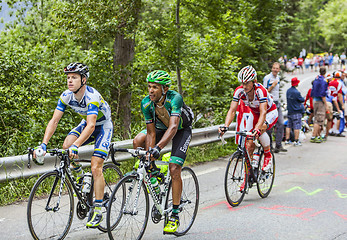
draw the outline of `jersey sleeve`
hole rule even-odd
[[[239,101],[241,98],[243,90],[242,86],[240,86],[236,88],[233,95],[233,99],[232,101],[236,102],[240,102]]]
[[[94,95],[90,95],[86,96],[86,103],[88,108],[87,111],[87,115],[98,115],[99,111],[99,106],[100,108],[102,98],[101,97],[99,94],[92,94]]]
[[[171,102],[172,106],[171,116],[176,116],[180,117],[181,113],[181,109],[183,105],[183,99],[181,95],[178,94],[176,95],[175,96]]]
[[[148,97],[147,97],[143,99],[141,103],[141,110],[144,116],[146,124],[149,124],[154,122],[153,115],[151,113],[150,109],[151,101],[148,100]]]
[[[60,111],[65,112],[67,105],[69,97],[69,93],[66,91],[64,92],[63,92],[59,98],[56,109]]]
[[[260,103],[267,102],[268,94],[267,90],[264,88],[259,88],[257,89],[256,90],[256,94],[258,98]]]

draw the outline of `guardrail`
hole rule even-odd
[[[55,164],[59,164],[59,162],[56,162],[56,157],[49,156],[49,153],[45,157],[45,165],[37,165],[32,162],[30,170],[27,166],[28,162],[28,155],[24,155],[0,158],[0,182],[13,179],[24,177],[24,178],[36,175],[39,175],[54,169]],[[193,129],[193,133],[192,140],[189,147],[192,147],[215,142],[219,141],[218,136],[218,126],[206,127],[208,128]],[[80,159],[90,159],[92,155],[94,149],[94,145],[88,145],[79,148],[79,155]],[[121,141],[115,142],[115,148],[132,148],[132,140]],[[116,153],[116,157],[117,161],[122,161],[127,160],[132,158],[129,154],[123,153]],[[162,150],[163,153],[170,151],[171,147],[171,143]],[[224,138],[229,138],[234,137],[234,134],[227,132],[224,136]],[[230,129],[235,129],[236,124],[234,123],[230,124]],[[90,165],[87,163],[82,164],[84,167]],[[111,160],[107,158],[106,162],[110,162]]]

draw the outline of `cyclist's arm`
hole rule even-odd
[[[338,101],[340,102],[342,110],[344,110],[343,96],[341,93],[338,93]]]
[[[97,118],[97,115],[95,114],[89,114],[91,115],[87,115],[87,119],[86,120],[87,124],[85,128],[84,129],[81,134],[73,144],[79,147],[90,137],[93,132],[94,132]]]
[[[229,127],[231,123],[234,119],[238,105],[238,102],[234,101],[232,101],[230,105],[230,107],[226,117],[224,126],[227,127]]]
[[[53,135],[58,125],[58,124],[64,113],[64,112],[57,109],[55,109],[54,113],[46,128],[44,136],[42,143],[44,143],[47,145],[49,141]]]
[[[178,129],[180,118],[181,117],[176,116],[172,116],[170,117],[169,126],[165,133],[161,139],[158,143],[157,146],[161,149],[163,149],[173,138],[176,134]]]
[[[256,129],[262,130],[262,126],[264,125],[266,119],[267,107],[267,101],[260,103],[259,108],[260,113],[258,122],[257,123],[255,126],[255,130]]]
[[[150,146],[152,148],[155,146],[156,138],[155,123],[147,123],[146,125],[147,131],[146,142],[145,146],[146,144],[146,150],[148,150]]]
[[[336,108],[339,113],[341,111],[337,102],[334,98],[332,101]]]

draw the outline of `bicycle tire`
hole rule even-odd
[[[144,183],[139,181],[138,176],[130,175],[121,179],[116,186],[111,195],[108,208],[107,209],[107,216],[106,220],[107,224],[108,235],[110,239],[141,239],[145,231],[148,222],[149,214],[149,195]],[[134,214],[133,209],[137,191],[139,184],[141,184],[139,193],[138,191],[136,214]],[[126,206],[126,200],[129,200]]]
[[[185,235],[189,231],[193,224],[195,220],[198,211],[199,201],[199,187],[198,180],[195,173],[191,168],[187,167],[183,167],[181,172],[182,182],[182,191],[180,208],[179,219],[180,224],[176,232],[172,233],[176,236],[180,236]],[[169,206],[172,206],[172,196],[170,199],[170,193],[172,190],[171,185],[172,187],[172,181],[171,179],[165,205],[165,209],[168,209]],[[168,217],[167,215],[165,216],[164,227],[167,222]]]
[[[47,200],[50,200],[49,207],[54,208],[57,203],[61,180],[61,177],[57,171],[51,171],[43,175],[37,180],[32,189],[29,197],[27,209],[27,220],[30,233],[34,239],[64,239],[69,231],[73,220],[74,204],[73,191],[70,183],[67,178],[65,178],[62,190],[62,196],[60,200],[59,208],[56,212],[55,210],[46,211]]]
[[[270,193],[272,189],[275,177],[275,156],[272,152],[272,165],[270,169],[266,171],[263,171],[262,168],[264,161],[264,154],[262,154],[259,161],[258,172],[259,173],[257,179],[257,187],[258,193],[261,198],[267,198]]]
[[[113,189],[123,176],[123,175],[119,167],[112,163],[108,163],[103,166],[103,173],[105,181],[104,196],[104,204],[102,208],[102,213],[104,217],[105,215],[106,217],[107,211],[108,201],[112,192]],[[107,232],[107,228],[106,219],[105,217],[103,219],[98,227],[99,230],[103,232]]]
[[[249,174],[246,161],[243,161],[243,157],[240,152],[235,152],[231,157],[228,162],[226,169],[224,181],[224,185],[226,198],[229,204],[233,207],[238,206],[242,201],[247,191]]]

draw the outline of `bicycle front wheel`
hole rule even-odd
[[[27,219],[31,235],[35,239],[64,239],[70,229],[73,218],[74,203],[73,194],[70,182],[68,182],[66,178],[62,183],[62,178],[57,171],[52,171],[41,176],[34,185],[31,191],[28,202],[27,211]]]
[[[149,198],[148,193],[143,181],[139,181],[137,176],[130,175],[121,179],[116,186],[111,195],[107,212],[107,230],[110,239],[141,239],[145,231],[147,225],[149,214]]]
[[[192,226],[195,220],[197,214],[199,202],[199,187],[198,180],[193,170],[188,167],[184,167],[181,172],[182,184],[182,192],[181,199],[179,207],[180,212],[179,215],[179,221],[180,223],[178,228],[174,235],[181,236],[187,233]],[[169,197],[172,190],[171,186],[173,182],[170,182],[168,193],[165,206],[165,209],[172,208],[172,196],[170,199]],[[166,224],[168,215],[166,217],[165,224]]]
[[[103,216],[105,216],[106,216],[107,212],[107,208],[109,204],[109,200],[113,189],[123,176],[121,170],[114,164],[110,163],[103,165],[103,174],[105,181],[105,185],[103,203],[102,212]],[[107,232],[107,228],[106,219],[105,217],[103,219],[98,227],[99,230],[103,232]]]
[[[229,160],[226,170],[225,174],[224,185],[226,197],[229,204],[233,207],[238,206],[242,201],[246,193],[247,188],[247,184],[249,176],[246,162],[241,158],[243,158],[239,152],[235,152]]]
[[[257,184],[257,188],[259,196],[263,198],[266,198],[270,193],[272,189],[274,181],[275,175],[275,156],[272,152],[272,166],[267,171],[263,171],[262,168],[262,167],[264,163],[264,155],[263,153],[259,162],[258,171],[261,174],[258,174]]]

